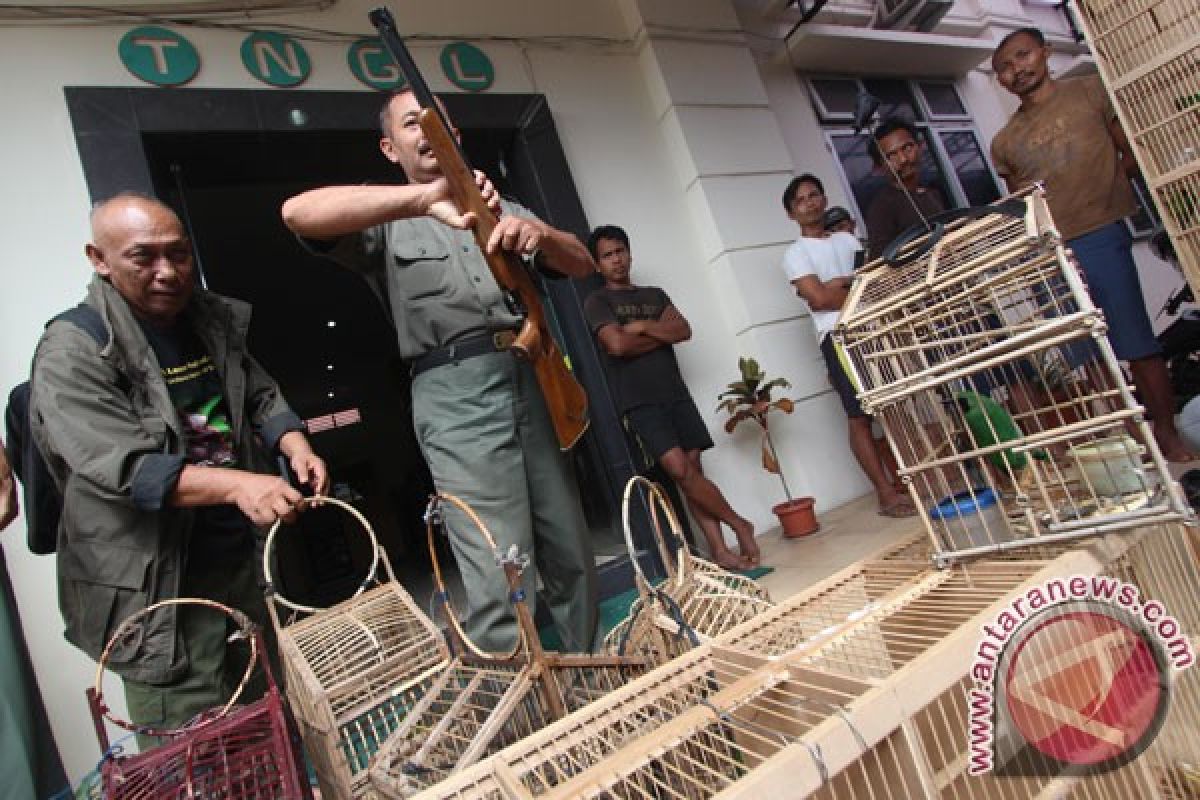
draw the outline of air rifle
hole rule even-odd
[[[486,245],[498,220],[483,198],[471,169],[439,106],[398,33],[391,11],[381,7],[370,12],[369,19],[379,32],[383,44],[405,76],[419,106],[418,123],[450,188],[453,200],[461,212],[473,212],[477,218],[473,235],[498,285],[526,317],[511,347],[516,355],[531,362],[550,414],[560,447],[565,450],[573,446],[588,428],[587,396],[567,366],[565,359],[549,329],[534,279],[524,261],[513,253],[501,250],[494,254],[487,252]]]

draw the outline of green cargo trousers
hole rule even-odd
[[[240,640],[227,644],[227,638],[236,629],[232,619],[217,610],[197,605],[186,605],[179,608],[179,632],[188,656],[189,668],[185,675],[174,683],[157,685],[125,679],[123,683],[131,721],[137,725],[160,729],[177,728],[203,711],[224,705],[241,680],[250,654],[249,642]],[[253,549],[244,556],[196,568],[189,567],[179,596],[207,598],[244,612],[256,623],[269,629],[262,590],[257,584]],[[256,668],[246,689],[238,700],[239,704],[247,704],[261,697],[267,688],[262,669]],[[137,741],[142,751],[161,743],[158,738],[139,735]],[[273,645],[268,636],[268,648]]]
[[[548,606],[567,650],[591,651],[596,623],[596,596],[594,556],[576,485],[561,452],[532,367],[507,352],[483,355],[431,369],[416,376],[412,384],[414,422],[417,436],[438,490],[458,496],[475,510],[506,554],[512,545],[532,560],[523,575],[524,595],[532,613],[536,611],[536,576],[540,573]],[[457,508],[445,506],[445,519],[466,592],[465,630],[478,646],[493,652],[510,650],[518,633],[504,574],[481,535]]]

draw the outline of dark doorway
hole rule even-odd
[[[383,306],[360,277],[306,251],[280,221],[280,207],[287,197],[318,185],[396,181],[396,175],[375,149],[376,137],[369,131],[147,133],[143,142],[157,194],[181,211],[193,236],[202,279],[209,290],[248,301],[255,308],[248,342],[250,351],[280,383],[296,413],[310,422],[310,441],[330,466],[336,489],[367,515],[401,575],[411,584],[428,570],[421,509],[433,486],[417,448],[410,423],[408,383]],[[327,529],[342,515],[332,511],[319,521],[302,517],[295,534],[304,557],[294,557],[283,579],[289,591],[307,604],[335,598],[348,585],[352,585],[368,550],[354,546],[361,534],[351,528],[345,537],[330,536]]]
[[[394,338],[379,301],[358,277],[306,252],[280,222],[279,209],[285,197],[311,187],[333,183],[394,182],[399,178],[377,149],[378,93],[66,88],[67,99],[91,196],[96,200],[129,188],[156,194],[182,212],[192,228],[205,280],[212,290],[251,301],[255,308],[250,348],[282,385],[298,414],[333,425],[312,437],[315,446],[332,465],[335,478],[353,487],[393,557],[421,572],[424,562],[420,513],[431,484],[410,429],[407,376],[396,358]],[[538,95],[447,95],[443,100],[462,131],[467,155],[501,187],[551,223],[585,237],[588,229],[548,107]],[[602,597],[633,585],[620,534],[620,492],[634,469],[634,458],[614,408],[596,349],[582,317],[582,303],[593,281],[548,281],[548,307],[574,367],[591,398],[592,429],[572,454],[591,531],[600,556]],[[348,553],[314,554],[326,567],[351,559]],[[644,519],[635,520],[639,545],[646,535]],[[335,575],[313,581],[334,584]]]

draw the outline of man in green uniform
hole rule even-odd
[[[525,598],[533,605],[538,573],[553,617],[568,649],[590,650],[595,628],[594,563],[577,489],[557,442],[532,366],[507,350],[522,320],[507,304],[469,230],[475,220],[454,208],[436,159],[417,123],[418,104],[410,91],[390,96],[381,114],[381,151],[408,177],[408,185],[330,186],[291,197],[283,206],[284,222],[313,249],[362,274],[387,291],[401,354],[411,364],[414,424],[419,442],[438,489],[461,497],[482,517],[504,552],[514,546],[533,561],[523,574]],[[445,509],[453,548],[467,592],[466,631],[479,646],[494,651],[508,650],[516,638],[515,622],[503,574],[482,539],[455,508]],[[547,225],[518,204],[497,199],[490,184],[484,183],[485,198],[502,213],[486,250],[507,251],[530,259],[538,269],[583,278],[594,271],[593,261],[578,237]]]

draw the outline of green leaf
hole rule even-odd
[[[774,408],[789,414],[794,410],[794,402],[789,398],[772,399],[772,389],[791,387],[790,382],[783,378],[767,379],[757,361],[750,357],[741,357],[738,361],[743,380],[730,383],[725,390],[719,394],[717,410],[731,415],[725,426],[727,432],[732,432],[739,424],[747,419],[753,419],[763,430],[767,430],[769,412]]]
[[[752,391],[750,387],[744,382],[729,383],[726,390],[719,395],[719,397],[730,396],[735,396],[742,397],[750,395]]]

